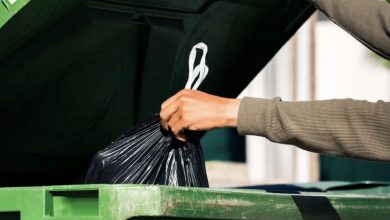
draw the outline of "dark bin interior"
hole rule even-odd
[[[199,90],[226,97],[235,97],[266,64],[314,10],[306,0],[122,0],[96,0],[92,1],[76,0],[32,0],[0,29],[0,177],[0,186],[66,184],[81,182],[92,155],[137,122],[159,111],[161,102],[184,86],[187,79],[189,51],[197,42],[204,42],[210,47],[206,62],[211,71]]]

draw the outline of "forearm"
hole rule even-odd
[[[326,15],[334,22],[340,26],[364,44],[377,53],[385,58],[390,59],[390,4],[381,0],[308,0],[314,3],[315,7],[321,11]]]
[[[237,127],[240,134],[250,134],[263,136],[274,142],[295,145],[304,149],[315,152],[373,160],[386,161],[390,161],[390,103],[386,103],[381,101],[374,103],[363,101],[357,101],[349,99],[343,100],[314,101],[310,102],[283,102],[279,99],[268,100],[264,99],[245,98],[241,102],[238,115]]]

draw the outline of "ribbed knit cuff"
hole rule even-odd
[[[254,98],[246,97],[241,101],[238,113],[237,122],[237,129],[239,134],[244,135],[255,135],[264,136],[266,131],[266,121],[265,123],[266,118],[267,110],[272,103],[272,99],[268,99]]]

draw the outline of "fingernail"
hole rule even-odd
[[[161,126],[164,130],[168,131],[167,127],[163,124],[161,124]]]
[[[180,141],[185,142],[186,140],[184,138],[180,137],[177,136],[176,139]]]

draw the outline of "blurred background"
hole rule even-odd
[[[300,100],[298,101],[350,98],[375,102],[379,100],[390,101],[390,61],[380,58],[342,29],[327,19],[323,14],[316,12],[283,47],[268,64],[246,88],[239,97],[247,96],[265,98],[281,97],[285,101]],[[277,144],[271,142],[262,137],[248,136],[238,136],[236,129],[219,129],[209,132],[201,139],[207,162],[207,169],[211,186],[227,186],[250,185],[274,183],[323,181],[330,180],[363,181],[390,181],[390,164],[327,156],[311,153],[292,146]]]

